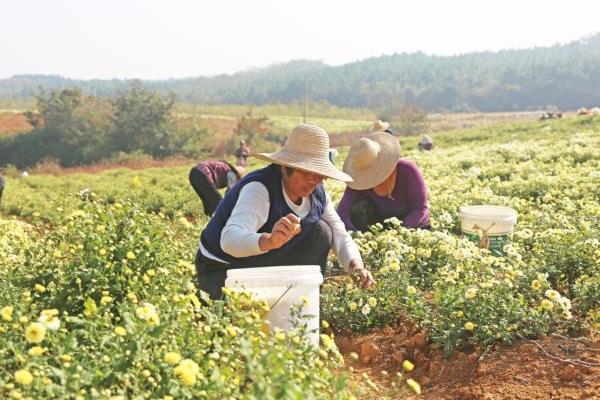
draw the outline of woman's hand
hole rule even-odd
[[[356,274],[360,277],[361,285],[364,289],[372,287],[376,282],[373,277],[370,271],[364,268],[362,261],[358,259],[352,259],[349,265],[349,269],[351,274]]]
[[[300,220],[295,214],[291,213],[276,222],[273,227],[271,233],[263,233],[259,240],[259,247],[262,252],[279,248],[289,241],[301,231]]]

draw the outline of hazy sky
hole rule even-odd
[[[514,0],[411,0],[367,1],[309,0],[213,0],[0,0],[0,79],[17,74],[56,74],[72,78],[127,78],[160,79],[226,73],[297,59],[317,59],[335,65],[384,54],[421,51],[431,54],[450,55],[474,51],[541,46],[568,42],[600,30],[600,0]]]

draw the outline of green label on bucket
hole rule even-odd
[[[488,235],[480,236],[475,233],[471,233],[463,231],[463,234],[467,239],[476,244],[480,247],[489,249],[492,253],[492,254],[501,256],[505,255],[504,250],[504,246],[509,243],[509,239],[508,234],[494,235]]]

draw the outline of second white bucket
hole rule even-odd
[[[271,328],[277,327],[285,331],[292,329],[292,320],[290,312],[291,307],[302,302],[301,296],[305,296],[308,300],[308,304],[304,306],[303,313],[309,317],[306,321],[310,340],[317,347],[319,343],[319,288],[323,281],[319,265],[294,265],[292,266],[258,267],[254,268],[232,269],[227,271],[226,287],[244,289],[254,294],[256,299],[265,300],[271,308],[266,317],[271,324]]]
[[[483,248],[487,248],[497,255],[504,255],[503,247],[509,242],[509,234],[512,232],[517,221],[517,212],[510,207],[493,205],[475,205],[460,207],[459,218],[461,222],[461,227],[463,235]]]

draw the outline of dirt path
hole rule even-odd
[[[412,373],[404,373],[404,377],[416,379],[421,385],[423,399],[452,399],[481,400],[518,399],[526,400],[537,399],[543,400],[556,399],[600,399],[600,336],[597,331],[584,338],[576,339],[554,335],[535,341],[522,341],[506,347],[498,346],[485,352],[473,348],[455,352],[449,359],[444,359],[441,349],[429,341],[425,334],[411,325],[401,325],[382,329],[368,335],[349,338],[340,336],[335,339],[340,350],[346,357],[348,365],[353,367],[353,381],[366,381],[364,373],[380,388],[376,390],[370,385],[362,385],[361,398],[368,399],[386,398],[393,399],[414,395],[407,388],[405,383],[399,384],[400,390],[391,386],[399,381],[395,373],[402,370],[401,363],[407,358],[416,365]],[[351,361],[350,352],[356,352],[359,356],[358,361]]]

